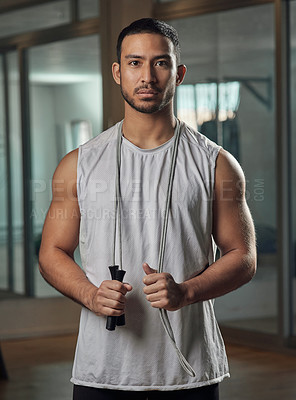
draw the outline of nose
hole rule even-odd
[[[156,76],[154,68],[150,63],[146,63],[148,64],[143,65],[142,72],[142,82],[145,83],[151,83],[156,81]]]

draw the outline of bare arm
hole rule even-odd
[[[238,288],[251,280],[256,270],[256,253],[254,225],[245,198],[245,179],[241,168],[235,159],[226,151],[221,150],[217,159],[215,178],[215,196],[213,204],[213,236],[221,254],[221,258],[215,262],[202,273],[191,278],[179,284],[175,282],[172,276],[167,273],[158,274],[147,265],[143,266],[146,275],[143,280],[145,285],[144,292],[153,307],[166,309],[172,311],[193,303],[219,297]]]
[[[127,291],[132,290],[130,285],[112,281],[104,281],[98,288],[89,281],[83,271],[74,260],[74,252],[78,244],[79,240],[80,212],[77,197],[77,191],[76,186],[77,178],[76,174],[77,166],[78,150],[75,150],[63,158],[56,170],[54,175],[52,184],[53,192],[52,201],[43,228],[41,246],[39,256],[39,268],[41,273],[45,280],[63,294],[84,306],[93,311],[98,315],[121,315],[124,311],[125,295]]]
[[[250,212],[245,199],[245,178],[240,166],[237,162],[230,154],[221,149],[217,159],[215,182],[215,195],[213,207],[213,236],[221,254],[221,258],[214,263],[201,274],[183,283],[186,290],[186,304],[190,304],[199,301],[215,298],[223,295],[236,289],[250,281],[256,272],[256,252],[255,233],[254,226]]]

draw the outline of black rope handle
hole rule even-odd
[[[110,331],[111,331],[115,330],[116,326],[121,326],[125,325],[125,315],[123,314],[120,316],[107,316],[106,329]],[[116,280],[122,282],[126,271],[119,269],[119,268],[119,265],[109,266],[109,269],[111,274],[112,280]]]

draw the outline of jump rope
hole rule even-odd
[[[117,280],[122,282],[126,271],[122,270],[122,244],[121,221],[121,204],[120,181],[121,152],[122,138],[122,127],[123,121],[121,121],[118,126],[117,149],[116,187],[115,202],[114,234],[112,258],[113,265],[109,267],[112,279]],[[165,213],[161,236],[159,256],[158,259],[158,268],[157,272],[160,273],[163,271],[163,265],[166,241],[167,231],[172,193],[174,175],[176,164],[179,141],[180,139],[181,125],[180,121],[176,119],[175,135],[171,160],[166,199],[165,206]],[[176,343],[173,331],[168,317],[167,310],[159,308],[159,315],[164,328],[170,340],[176,351],[180,363],[183,368],[190,376],[195,377],[196,373],[184,356]],[[125,317],[124,314],[118,317],[114,316],[107,316],[106,330],[115,330],[115,327],[125,325]],[[116,242],[117,230],[118,228],[119,248],[119,265],[115,265]]]

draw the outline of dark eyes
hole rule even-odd
[[[159,61],[157,61],[156,65],[161,66],[167,66],[168,65],[167,61],[161,60]]]
[[[168,66],[168,62],[165,60],[158,60],[160,61],[156,61],[155,64],[157,66],[164,67]],[[136,60],[133,60],[129,62],[129,65],[134,66],[135,66],[135,67],[140,65],[140,61]]]

